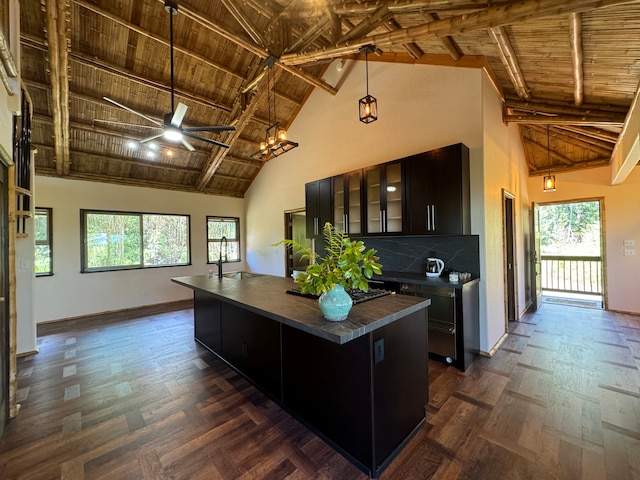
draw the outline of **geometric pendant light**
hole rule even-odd
[[[375,51],[372,45],[368,45],[361,48],[361,49],[365,54],[366,82],[366,96],[359,100],[359,120],[367,124],[377,120],[378,116],[377,111],[377,101],[374,96],[369,95],[368,84],[368,53],[371,53]]]

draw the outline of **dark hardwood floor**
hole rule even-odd
[[[366,479],[367,477],[223,363],[194,342],[191,309],[139,318],[108,315],[95,319],[44,325],[39,328],[39,354],[19,359],[19,416],[10,422],[0,443],[0,479],[47,479]],[[539,311],[512,325],[510,334],[493,358],[479,358],[465,374],[432,361],[429,366],[430,390],[427,424],[382,474],[380,479],[640,479],[640,317],[590,309],[544,304]]]

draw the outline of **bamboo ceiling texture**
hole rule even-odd
[[[131,148],[129,139],[142,140],[158,133],[151,122],[104,99],[109,98],[160,122],[171,110],[169,44],[169,16],[161,0],[21,0],[22,77],[33,104],[32,137],[36,149],[36,174],[242,197],[264,163],[251,157],[269,124],[267,91],[276,96],[278,122],[288,128],[312,90],[319,87],[331,95],[338,91],[320,78],[328,63],[339,58],[362,58],[361,47],[374,44],[378,55],[370,55],[368,60],[485,68],[504,95],[504,120],[518,123],[530,175],[545,175],[550,167],[556,172],[609,164],[617,140],[634,100],[640,77],[640,0],[397,0],[389,1],[329,0],[179,0],[178,14],[173,17],[175,103],[182,102],[188,107],[182,127],[233,125],[236,131],[204,132],[200,135],[231,145],[228,149],[200,140],[190,140],[195,150],[161,140],[154,151],[148,142]],[[276,59],[266,75],[266,58]]]

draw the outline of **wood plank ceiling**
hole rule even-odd
[[[504,121],[518,123],[530,175],[597,166],[607,165],[636,93],[640,76],[640,2],[636,0],[396,0],[392,1],[298,0],[181,0],[174,22],[175,85],[176,99],[189,107],[182,126],[235,125],[236,131],[202,134],[230,145],[229,150],[194,139],[194,151],[163,141],[130,146],[129,140],[141,140],[159,132],[147,120],[103,100],[106,96],[160,122],[170,110],[169,16],[161,0],[21,0],[22,77],[33,104],[32,140],[37,149],[36,174],[242,197],[264,163],[251,158],[275,113],[267,111],[267,91],[272,91],[277,103],[277,121],[288,128],[314,87],[332,95],[338,91],[320,78],[329,63],[338,58],[362,59],[361,47],[374,44],[377,55],[369,55],[370,61],[485,67],[504,94]],[[265,74],[265,58],[277,57],[274,67]]]

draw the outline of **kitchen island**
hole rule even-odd
[[[390,295],[354,305],[346,321],[331,322],[324,319],[315,300],[286,294],[295,284],[290,278],[240,273],[230,278],[210,278],[205,275],[173,278],[173,282],[194,289],[194,327],[196,340],[231,366],[335,448],[359,468],[372,477],[377,477],[425,422],[425,406],[428,400],[427,356],[427,309],[431,300],[399,295]]]

